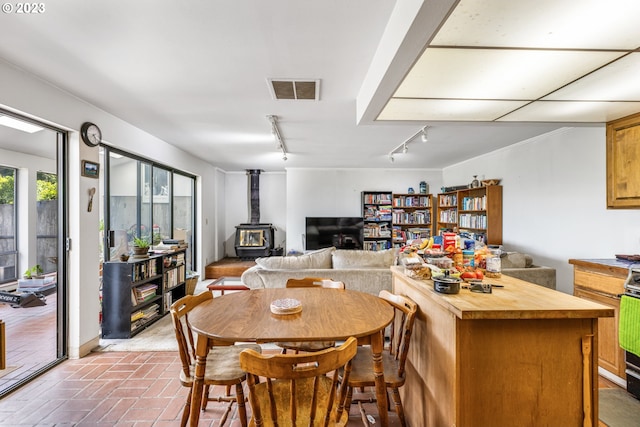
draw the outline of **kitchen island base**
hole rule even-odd
[[[439,426],[473,427],[562,425],[567,426],[597,425],[597,318],[614,315],[609,308],[513,278],[491,279],[505,287],[493,290],[492,294],[472,293],[465,289],[454,295],[437,294],[429,282],[408,278],[400,267],[392,267],[394,279],[394,292],[408,296],[419,305],[407,365],[407,381],[401,392],[404,406],[413,410],[407,412],[408,424],[412,426]]]

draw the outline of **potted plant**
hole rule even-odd
[[[149,241],[145,238],[135,237],[133,237],[133,251],[135,255],[144,255],[149,251],[150,245]]]
[[[26,279],[38,278],[42,278],[44,272],[42,268],[39,264],[37,264],[25,270],[23,277]]]

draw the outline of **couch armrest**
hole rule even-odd
[[[258,271],[263,270],[261,266],[255,265],[244,271],[241,277],[241,281],[243,284],[251,289],[265,288],[265,284],[261,277],[258,273]]]
[[[525,268],[502,268],[502,274],[532,283],[552,289],[556,290],[556,270],[553,268],[541,266],[533,266]]]

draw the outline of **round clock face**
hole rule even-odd
[[[81,135],[82,139],[87,145],[92,146],[97,146],[102,140],[101,132],[98,126],[94,124],[89,122],[84,122],[81,128]]]

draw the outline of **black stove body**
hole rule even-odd
[[[638,399],[640,399],[640,356],[625,350],[625,359],[626,367],[625,371],[627,379],[627,391],[633,395]],[[625,283],[625,296],[640,299],[640,265],[631,266],[629,270],[629,275]],[[638,325],[638,330],[640,330],[640,325]]]
[[[236,255],[243,260],[251,260],[260,257],[264,257],[271,256],[274,251],[275,227],[269,223],[260,223],[260,213],[259,180],[260,170],[253,169],[247,170],[247,174],[250,178],[250,189],[249,193],[250,203],[250,223],[244,223],[236,226],[235,247]]]

